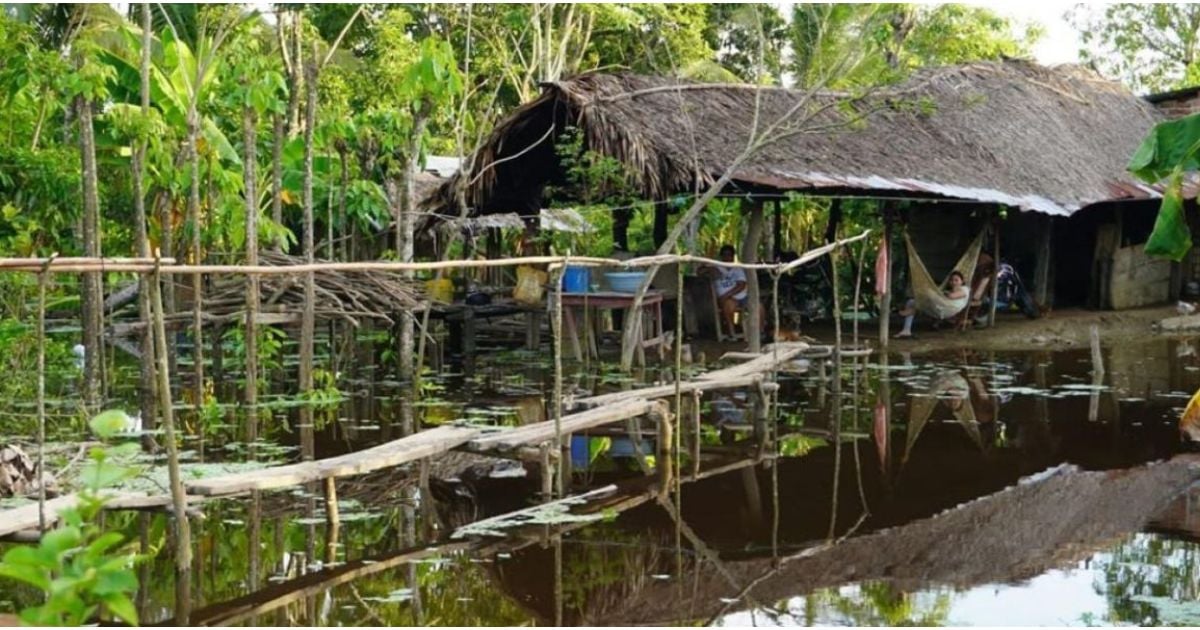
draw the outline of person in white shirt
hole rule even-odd
[[[733,338],[738,338],[735,322],[735,316],[738,310],[744,307],[747,299],[747,277],[744,269],[732,267],[715,267],[714,286],[723,324]],[[735,258],[735,248],[730,245],[724,245],[720,250],[719,259],[724,262],[733,262]]]

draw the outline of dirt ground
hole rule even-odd
[[[1178,315],[1173,304],[1118,311],[1097,311],[1081,309],[1056,310],[1036,319],[1029,319],[1019,314],[998,314],[996,327],[960,331],[945,326],[935,331],[928,321],[918,320],[914,328],[915,337],[910,339],[891,339],[890,350],[902,352],[925,352],[967,347],[977,350],[1019,350],[1088,348],[1090,328],[1098,325],[1102,346],[1160,336],[1153,326],[1162,319]],[[804,328],[803,333],[823,343],[831,343],[834,339],[833,325],[824,322]],[[860,322],[860,338],[873,347],[878,347],[878,321]],[[843,328],[844,343],[851,343],[851,324],[847,323]],[[892,335],[899,329],[899,322],[892,321]]]

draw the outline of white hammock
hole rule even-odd
[[[934,281],[918,254],[908,233],[904,234],[909,261],[912,292],[917,310],[942,320],[953,318],[969,305],[970,297],[970,288],[969,283],[973,277],[985,236],[985,230],[982,230],[959,259],[953,270],[962,274],[966,296],[962,298],[954,299],[945,296],[945,286],[949,279],[950,273],[940,284]]]

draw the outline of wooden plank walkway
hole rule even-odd
[[[808,344],[797,342],[780,344],[777,351],[767,350],[748,361],[730,367],[699,374],[692,379],[679,384],[679,390],[684,394],[719,389],[732,389],[757,385],[763,381],[766,374],[779,366],[787,363],[807,352],[811,348]],[[676,385],[671,383],[665,385],[643,388],[588,397],[575,400],[572,405],[577,408],[591,408],[602,407],[623,401],[635,399],[659,399],[675,395]]]
[[[554,420],[509,429],[496,429],[450,425],[438,427],[357,452],[321,460],[301,462],[270,468],[186,481],[184,485],[190,503],[206,499],[296,486],[325,479],[359,475],[416,461],[460,448],[473,452],[509,456],[552,441],[557,433]],[[642,416],[668,413],[661,399],[674,395],[677,385],[669,384],[582,398],[572,404],[581,411],[561,418],[558,429],[563,436]],[[762,354],[746,356],[749,360],[733,366],[701,374],[677,386],[683,393],[763,385],[767,373],[815,349],[804,343],[788,343],[768,347]],[[36,529],[39,524],[37,504],[0,512],[0,538]],[[169,506],[168,496],[113,492],[106,509],[146,509]],[[48,522],[58,521],[58,511],[75,504],[74,494],[47,501]]]
[[[467,535],[461,539],[408,549],[381,556],[354,560],[266,586],[258,590],[224,602],[215,603],[193,612],[189,622],[194,626],[225,626],[238,625],[292,603],[318,595],[336,586],[409,563],[468,550],[482,557],[502,552],[514,552],[545,541],[545,537],[514,529],[507,538],[497,540],[491,537]],[[639,478],[629,482],[604,487],[549,503],[502,514],[476,523],[519,521],[521,516],[545,509],[550,504],[571,505],[573,514],[620,513],[656,499],[659,495],[658,480],[651,478]],[[697,475],[686,475],[681,478],[682,484],[762,463],[762,458],[746,458],[704,469]],[[595,521],[572,521],[549,526],[558,534],[577,530]],[[172,619],[154,625],[163,626],[172,625]]]
[[[467,442],[467,449],[473,452],[510,452],[524,446],[535,446],[553,440],[556,433],[554,420],[549,420],[477,437]],[[646,399],[634,399],[565,416],[560,421],[561,432],[564,436],[577,432],[615,422],[637,417],[649,412],[660,404]]]
[[[22,532],[37,531],[40,524],[38,503],[34,502],[17,508],[0,511],[0,537],[10,536]],[[78,494],[72,493],[45,500],[46,523],[49,528],[57,523],[61,512],[75,506],[78,501]],[[123,506],[140,506],[147,501],[147,495],[137,493],[105,492],[107,509],[114,505]]]
[[[340,456],[320,460],[301,462],[269,469],[257,470],[185,482],[185,488],[190,493],[206,496],[223,496],[299,485],[332,477],[351,476],[400,465],[445,452],[464,444],[482,433],[482,429],[457,426],[441,426],[370,448]]]
[[[0,514],[0,536],[7,536],[25,530],[38,528],[40,523],[39,514],[39,507],[37,503],[7,510]],[[52,525],[57,522],[59,512],[72,507],[76,504],[77,498],[75,494],[70,494],[47,500],[45,504],[45,511],[47,526]]]

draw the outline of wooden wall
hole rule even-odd
[[[1152,258],[1144,253],[1144,244],[1138,244],[1117,249],[1112,255],[1112,261],[1109,294],[1109,303],[1112,309],[1117,310],[1166,302],[1170,297],[1172,266],[1171,261]]]

